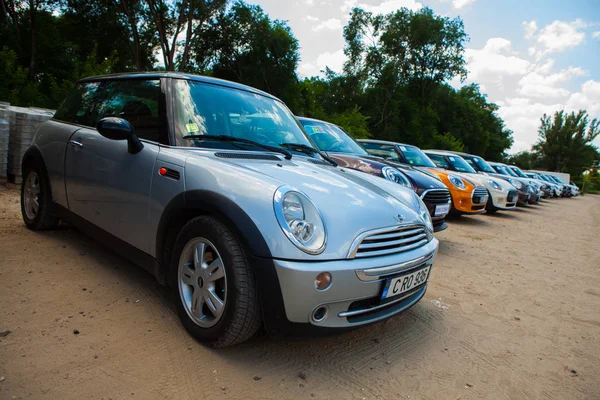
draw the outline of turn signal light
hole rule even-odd
[[[167,171],[167,169],[163,167],[162,166],[159,170],[159,174],[163,176],[166,175]]]
[[[330,273],[326,272],[321,272],[323,273],[318,274],[314,282],[316,289],[321,290],[326,290],[330,286],[332,281],[332,277]]]

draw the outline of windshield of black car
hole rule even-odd
[[[418,148],[413,146],[401,145],[396,146],[402,153],[408,164],[415,166],[419,166],[432,168],[436,168],[436,166],[430,158]]]
[[[480,157],[466,157],[465,160],[476,170],[489,173],[496,173],[496,172],[485,160]]]
[[[510,167],[504,165],[503,167],[506,172],[506,174],[511,176],[513,177],[517,177],[517,175],[516,173],[512,171]]]
[[[517,167],[511,166],[513,167],[509,167],[518,177],[527,178],[527,176]]]
[[[401,161],[395,149],[395,146],[391,144],[383,144],[379,143],[367,142],[362,141],[361,144],[363,148],[367,150],[368,153],[374,156],[382,157],[382,158],[394,161]]]
[[[306,131],[321,151],[347,153],[367,156],[368,154],[365,150],[340,128],[334,124],[318,121],[301,119],[300,121]]]
[[[243,90],[188,80],[175,79],[175,127],[178,146],[195,147],[220,148],[261,149],[251,144],[244,144],[228,141],[197,138],[191,137],[204,135],[225,136],[254,141],[264,145],[279,147],[284,143],[296,143],[314,147],[301,128],[292,114],[283,103],[268,97]]]
[[[458,172],[473,173],[477,173],[462,157],[458,156],[446,156],[447,159],[452,168],[451,169]]]

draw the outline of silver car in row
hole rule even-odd
[[[64,219],[146,269],[162,283],[171,287],[178,314],[185,328],[198,339],[218,348],[248,340],[263,323],[270,333],[348,329],[388,318],[414,305],[423,297],[438,247],[429,213],[422,200],[411,190],[381,178],[340,167],[319,152],[286,106],[277,98],[247,86],[200,76],[170,72],[111,75],[82,79],[51,120],[42,125],[22,161],[23,177],[21,209],[26,226],[34,230],[54,228]]]

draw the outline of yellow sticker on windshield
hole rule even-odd
[[[195,132],[199,132],[200,129],[196,123],[188,123],[187,125],[186,123],[186,128],[189,133]]]

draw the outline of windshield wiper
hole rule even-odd
[[[292,159],[292,153],[285,149],[260,143],[252,140],[230,136],[224,135],[187,135],[182,137],[185,139],[199,139],[221,141],[230,142],[234,142],[243,143],[256,146],[270,151],[279,153],[284,155],[287,160]]]
[[[289,149],[301,152],[310,156],[317,154],[330,163],[334,166],[338,166],[338,164],[331,158],[320,151],[310,146],[304,144],[298,143],[281,143],[280,146]]]

